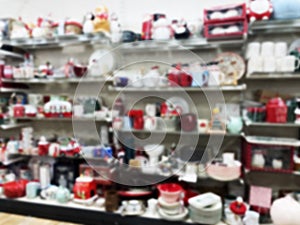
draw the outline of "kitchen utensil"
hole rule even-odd
[[[76,77],[81,77],[85,75],[88,69],[88,68],[89,67],[78,64],[75,64],[73,67],[74,75],[75,73]]]
[[[289,55],[277,59],[276,63],[277,69],[277,71],[282,72],[293,72],[299,68],[300,66],[300,62],[299,58],[297,58],[293,55]]]

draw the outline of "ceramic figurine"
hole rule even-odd
[[[85,34],[94,32],[94,24],[93,22],[95,18],[94,14],[90,12],[91,13],[89,13],[85,16],[85,20],[83,26],[83,33],[85,33]]]
[[[261,168],[263,168],[265,165],[265,159],[262,152],[256,152],[252,157],[252,167]]]
[[[108,11],[107,7],[103,6],[100,6],[96,8],[94,13],[95,19],[93,20],[94,28],[94,32],[102,32],[109,33],[110,31],[110,24],[108,18]]]
[[[220,117],[220,112],[219,108],[214,108],[212,112],[212,117],[210,123],[209,133],[222,133],[226,132],[226,126],[224,122]]]
[[[111,16],[111,22],[110,27],[111,35],[111,39],[112,43],[117,43],[121,41],[122,37],[122,31],[121,26],[118,19],[117,15],[114,12]]]
[[[18,20],[17,20],[12,23],[11,34],[10,38],[14,39],[19,38],[29,38],[30,36],[30,34],[28,28],[24,22],[20,19]]]
[[[248,10],[247,8],[247,13],[249,17],[250,22],[254,22],[256,20],[267,20],[271,17],[273,10],[272,4],[270,0],[250,0]]]
[[[37,38],[39,38],[52,37],[54,32],[53,31],[52,27],[54,22],[48,19],[39,17],[37,21],[37,22],[36,26],[32,29],[32,37]]]
[[[175,27],[174,34],[175,39],[185,39],[189,38],[191,33],[189,29],[185,20],[181,20],[178,24],[177,22],[177,26]]]
[[[161,17],[154,22],[153,23],[152,35],[152,39],[157,40],[167,40],[171,39],[172,35],[172,29],[168,21],[165,17]]]
[[[81,34],[82,32],[83,27],[81,23],[75,20],[72,20],[70,19],[66,21],[64,25],[64,33],[69,35],[73,34],[71,35]]]

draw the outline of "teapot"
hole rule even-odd
[[[62,186],[60,186],[56,192],[56,200],[60,203],[65,203],[69,201],[70,199],[70,191],[66,188]]]
[[[229,133],[234,134],[239,134],[241,131],[243,127],[243,123],[241,117],[230,117],[230,118],[227,124],[227,131],[228,129]]]

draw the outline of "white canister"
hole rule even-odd
[[[274,57],[274,50],[275,46],[274,42],[269,42],[269,41],[267,42],[263,42],[261,46],[261,56],[264,57]]]
[[[275,44],[274,55],[276,57],[282,57],[286,56],[288,51],[287,44],[286,42],[278,42]]]
[[[48,164],[44,164],[40,166],[39,178],[41,186],[42,189],[46,188],[50,186],[51,178],[50,169],[50,165]]]
[[[276,58],[274,57],[268,56],[270,57],[264,57],[263,66],[263,71],[266,72],[275,72],[276,70]]]
[[[246,59],[248,59],[255,58],[260,56],[261,46],[262,45],[258,42],[252,42],[248,44],[246,54]]]

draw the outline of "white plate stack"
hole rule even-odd
[[[222,215],[222,202],[220,197],[219,196],[212,193],[206,193],[194,197],[189,199],[189,205],[190,217],[192,221],[196,223],[207,224],[216,224],[221,221]]]

